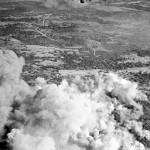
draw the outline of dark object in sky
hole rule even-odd
[[[80,0],[81,3],[84,3],[84,0]]]
[[[85,3],[86,0],[80,0],[81,3]],[[88,1],[90,2],[91,0]]]

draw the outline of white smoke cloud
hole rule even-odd
[[[48,136],[43,137],[37,136],[36,137],[32,136],[29,134],[23,134],[22,131],[15,129],[13,129],[11,133],[9,134],[9,138],[10,140],[13,136],[13,141],[12,145],[15,150],[39,150],[44,149],[42,150],[47,150],[52,149],[50,150],[55,150],[55,144],[53,140],[53,139]]]
[[[4,125],[11,125],[12,130],[8,135],[8,144],[15,150],[71,150],[69,149],[78,150],[146,150],[143,144],[136,140],[135,135],[129,132],[132,130],[140,137],[150,139],[150,133],[148,130],[144,130],[142,126],[142,122],[138,121],[140,116],[143,114],[142,106],[136,100],[146,100],[146,96],[138,90],[138,84],[125,80],[113,73],[103,74],[92,79],[82,79],[80,76],[73,79],[63,80],[60,85],[51,84],[47,84],[43,78],[37,78],[35,87],[29,87],[24,81],[20,79],[20,76],[24,62],[22,58],[18,58],[12,51],[6,50],[1,50],[0,57],[0,73],[1,81],[0,87],[1,99],[0,99],[1,135],[4,131]],[[15,106],[15,102],[17,102],[17,107]],[[118,119],[114,117],[118,115]]]
[[[9,114],[12,109],[11,105],[14,97],[17,92],[17,84],[19,84],[20,77],[21,71],[22,73],[22,68],[24,64],[24,60],[23,58],[19,58],[11,51],[6,50],[4,49],[0,49],[0,119],[0,136],[3,132],[3,128],[4,126],[7,121]]]
[[[63,7],[70,6],[74,8],[80,8],[84,6],[88,5],[91,0],[31,0],[31,1],[40,2],[46,7],[50,8],[53,7]],[[17,2],[24,1],[28,1],[30,0],[0,0],[0,3],[7,2]]]
[[[55,7],[66,6],[70,6],[75,8],[79,8],[87,5],[90,1],[91,0],[41,0],[41,1],[44,5],[46,7]]]

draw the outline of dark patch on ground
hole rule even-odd
[[[141,85],[145,85],[149,86],[150,82],[150,73],[144,72],[139,72],[137,73],[130,73],[130,79],[134,81],[139,83]]]
[[[150,56],[150,48],[146,49],[133,49],[132,51],[136,53],[137,53],[137,55],[141,57]]]
[[[5,22],[36,22],[39,20],[33,17],[28,17],[16,18],[6,17],[8,18],[2,17],[1,16],[0,21]]]
[[[0,10],[0,17],[5,17],[12,16],[16,15],[14,16],[21,16],[19,15],[26,11],[27,10],[23,7],[15,7],[14,9],[4,10]]]
[[[41,3],[33,1],[22,1],[18,2],[10,2],[10,3],[8,2],[0,3],[0,7],[3,8],[10,9],[8,10],[0,10],[0,17],[18,16],[22,16],[25,14],[23,13],[30,12],[39,12],[39,13],[43,11],[47,11],[48,9],[42,6]]]

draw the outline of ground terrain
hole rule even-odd
[[[84,8],[75,9],[71,8],[45,8],[37,2],[22,2],[0,3],[0,47],[13,50],[19,56],[24,56],[26,63],[23,70],[22,76],[30,85],[34,84],[34,79],[39,76],[43,77],[50,82],[60,83],[63,78],[68,76],[77,75],[87,76],[103,71],[107,72],[110,71],[117,72],[123,76],[139,83],[141,89],[147,94],[150,100],[150,91],[149,87],[150,83],[150,1],[146,0],[145,1],[129,0],[125,2],[119,0],[114,1],[112,0],[105,3],[99,2],[94,2]],[[142,118],[145,122],[144,127],[150,129],[150,119],[149,115],[150,107],[147,102],[144,109],[146,115]]]

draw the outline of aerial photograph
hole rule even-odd
[[[0,0],[0,150],[150,150],[150,0]]]

